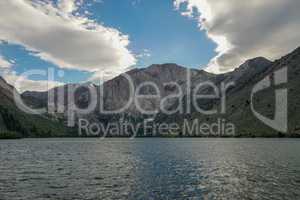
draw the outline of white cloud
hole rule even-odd
[[[15,64],[13,60],[7,61],[9,60],[5,59],[0,53],[0,76],[4,78],[7,82],[8,83],[14,87],[20,92],[29,91],[47,91],[47,90],[57,86],[63,85],[63,83],[54,81],[40,80],[31,80],[27,77],[22,75],[17,75],[17,73],[16,72],[12,70],[13,65]],[[18,81],[21,84],[17,84]]]
[[[300,29],[300,11],[299,13],[300,4],[300,0],[252,0],[247,2],[239,0],[174,0],[175,7],[181,11],[184,16],[195,17],[195,13],[201,13],[196,17],[199,21],[199,25],[201,29],[206,31],[209,38],[213,40],[218,46],[216,50],[218,54],[208,65],[206,70],[219,73],[231,70],[246,60],[258,56],[263,56],[269,59],[275,59],[289,52],[300,45],[300,39],[299,35]]]
[[[0,55],[0,69],[4,69],[2,68],[6,69],[11,67],[13,63],[11,61],[7,61],[4,57]]]
[[[2,71],[1,75],[8,83],[16,88],[19,92],[30,91],[46,91],[54,87],[60,86],[64,84],[63,83],[54,81],[40,80],[31,80],[27,77],[18,75],[13,71]],[[18,82],[21,84],[16,84]]]
[[[37,0],[33,1],[25,0],[0,0],[0,40],[4,40],[10,43],[18,44],[23,46],[28,50],[32,51],[43,60],[49,61],[57,65],[62,68],[76,69],[86,71],[95,72],[103,70],[110,70],[115,72],[116,74],[121,73],[127,68],[135,64],[136,60],[133,54],[128,50],[129,38],[115,29],[106,27],[78,14],[77,10],[80,5],[81,0],[60,0],[58,4],[54,5],[48,1],[41,1]]]
[[[82,2],[82,0],[81,1],[71,0],[58,0],[58,5],[59,9],[63,11],[64,13],[68,13],[69,14],[77,10],[80,5]]]

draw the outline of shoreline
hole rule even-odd
[[[101,137],[76,137],[72,136],[52,137],[26,137],[8,138],[0,138],[0,142],[2,140],[14,140],[33,139],[66,139],[70,138],[77,139],[93,139],[91,138],[98,139],[146,139],[154,139],[152,138],[161,139],[193,139],[191,138],[200,139],[257,139],[291,139],[295,138],[296,139],[300,139],[300,137],[299,135],[297,136],[278,137],[274,136],[263,136],[249,137],[245,136],[231,137],[210,137],[192,136],[182,137],[162,136],[140,136],[132,138],[130,137],[125,137],[119,136],[111,137],[113,136],[103,138]]]

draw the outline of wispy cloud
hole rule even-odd
[[[83,2],[83,0],[78,1],[74,0],[58,0],[58,8],[63,12],[67,14],[72,14],[72,12],[76,11],[78,8]]]
[[[151,55],[150,50],[146,49],[142,49],[144,50],[139,54],[135,56],[138,58],[144,58],[151,57]]]
[[[17,75],[15,71],[12,71],[6,70],[1,72],[0,73],[0,74],[8,83],[16,88],[19,92],[30,91],[46,91],[52,88],[63,85],[65,83],[55,81],[41,80],[30,80],[28,77],[20,75]],[[17,82],[21,84],[16,84]]]
[[[51,88],[58,86],[63,85],[63,83],[55,81],[39,80],[31,80],[27,77],[23,75],[17,75],[17,74],[12,68],[15,64],[13,60],[8,60],[5,58],[0,54],[0,76],[4,78],[8,83],[16,88],[19,92],[23,92],[27,90],[32,91],[46,91]],[[16,82],[18,82],[21,84],[16,84]]]
[[[0,70],[3,69],[7,69],[12,68],[10,67],[14,64],[10,61],[9,61],[6,59],[1,55],[0,56]]]

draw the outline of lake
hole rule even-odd
[[[300,199],[300,139],[202,139],[198,138],[180,139],[147,138],[139,139],[77,139],[67,138],[69,139],[40,139],[6,140],[0,141],[0,199],[12,200],[17,199],[122,199],[160,199],[164,200],[185,199],[295,199]]]

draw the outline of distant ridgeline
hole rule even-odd
[[[170,137],[185,136],[199,137],[220,136],[249,137],[300,137],[300,47],[291,53],[273,62],[261,57],[249,60],[231,72],[217,75],[200,70],[193,69],[189,71],[190,75],[190,82],[186,78],[188,69],[174,64],[152,65],[147,68],[130,70],[126,74],[132,79],[134,88],[140,89],[143,95],[155,95],[154,89],[148,86],[139,88],[145,82],[150,82],[155,84],[159,90],[162,99],[142,99],[140,104],[143,110],[159,110],[155,115],[150,115],[141,114],[135,104],[131,104],[122,112],[111,114],[106,114],[99,111],[100,104],[106,110],[116,110],[127,104],[129,97],[129,87],[128,80],[121,75],[104,83],[100,91],[100,86],[88,84],[90,88],[94,87],[97,92],[97,97],[103,97],[97,103],[96,109],[88,114],[76,114],[74,128],[67,128],[68,114],[68,96],[66,91],[63,104],[65,111],[41,115],[30,115],[21,111],[16,107],[12,95],[14,88],[10,86],[1,78],[0,83],[0,136],[7,137],[8,133],[16,133],[17,137],[51,137],[74,136],[91,136],[85,131],[88,129],[93,132],[93,127],[89,129],[87,123],[99,125],[100,130],[99,136],[130,136],[134,134],[115,129],[115,133],[109,132],[105,133],[106,129],[110,124],[117,123],[121,125],[128,124],[139,124],[149,120],[155,124],[178,124],[179,130],[172,132],[163,132],[158,129],[147,131],[144,127],[134,131],[133,127],[129,128],[137,136],[166,136]],[[270,119],[274,118],[275,112],[275,92],[276,87],[272,85],[263,91],[255,94],[255,98],[251,101],[251,93],[255,85],[266,77],[273,77],[274,72],[286,67],[288,71],[288,82],[283,87],[287,88],[288,94],[288,129],[287,133],[271,128],[257,118],[253,113],[253,107],[260,113]],[[199,112],[195,105],[190,102],[191,97],[184,93],[179,98],[169,99],[164,103],[166,108],[170,110],[177,107],[179,103],[189,108],[189,112],[182,110],[166,114],[159,109],[161,101],[164,97],[178,93],[177,88],[169,82],[175,83],[184,91],[188,90],[207,95],[211,93],[210,89],[203,87],[200,91],[197,86],[203,82],[210,82],[222,89],[222,83],[234,82],[234,85],[226,90],[226,106],[222,105],[223,101],[219,99],[201,100],[195,103],[204,110],[219,110],[216,114],[205,115]],[[20,95],[25,103],[34,108],[47,107],[48,92],[33,92],[27,91]],[[77,85],[74,99],[79,108],[86,108],[89,104],[91,96],[86,88],[87,84]],[[208,134],[201,134],[194,124],[195,120],[198,124],[213,124],[214,128],[223,130],[227,129],[233,131],[228,125],[234,125],[234,134],[230,135]],[[67,85],[50,90],[57,96],[58,91],[67,90]],[[79,120],[84,121],[86,130],[78,131]],[[184,134],[184,128],[190,129],[188,135]],[[55,106],[59,103],[55,97]]]

